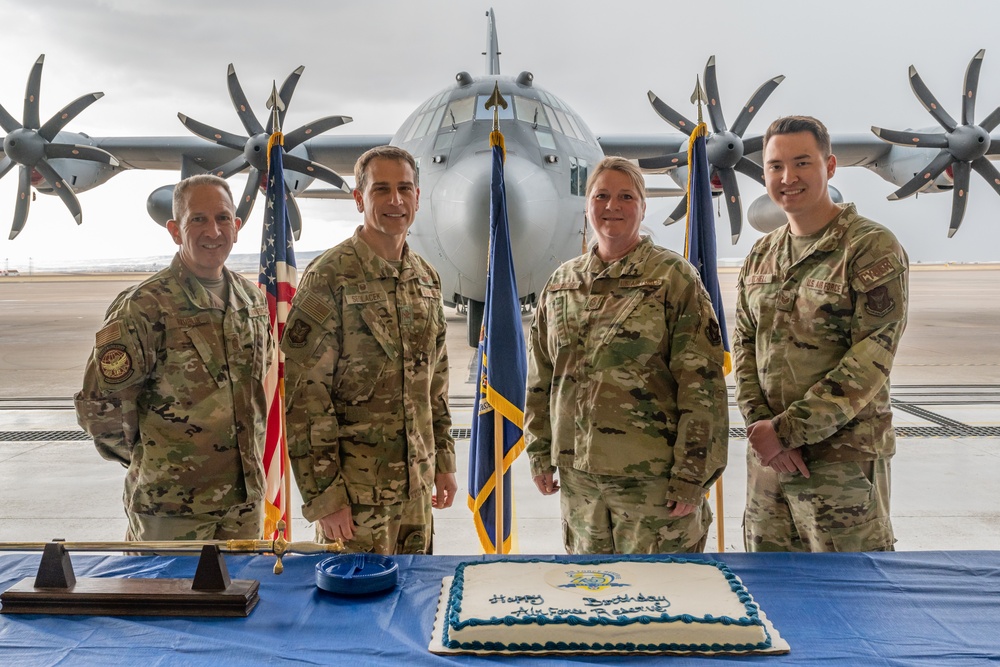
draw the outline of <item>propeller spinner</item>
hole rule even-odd
[[[1000,154],[1000,145],[991,145],[990,133],[1000,122],[1000,106],[978,125],[973,121],[981,66],[985,52],[983,48],[974,55],[966,71],[962,104],[961,125],[947,113],[927,87],[913,66],[908,69],[911,89],[924,107],[944,129],[944,133],[925,133],[889,130],[872,126],[872,132],[886,142],[903,146],[916,146],[940,149],[937,155],[918,174],[887,198],[893,201],[911,196],[929,187],[940,174],[950,167],[954,182],[952,211],[948,234],[949,238],[956,233],[963,220],[967,203],[971,169],[976,170],[996,192],[1000,195],[1000,172],[992,165],[987,156]]]
[[[194,134],[209,141],[242,152],[239,156],[209,172],[224,178],[228,178],[249,168],[250,172],[245,189],[237,207],[236,216],[245,221],[251,213],[258,191],[264,191],[262,180],[267,171],[267,144],[273,129],[274,116],[270,114],[265,129],[253,113],[237,77],[234,66],[229,64],[227,82],[232,102],[248,136],[244,137],[215,128],[179,113],[178,116],[184,126]],[[340,175],[319,163],[290,154],[292,150],[308,139],[353,120],[348,116],[328,116],[302,126],[284,135],[283,164],[286,169],[326,182],[347,193],[352,192]],[[287,77],[280,90],[279,95],[282,104],[277,115],[279,124],[283,125],[287,108],[304,67],[300,66]],[[294,198],[289,194],[287,201],[287,209],[294,236],[297,240],[301,233],[301,216]]]
[[[111,154],[93,146],[53,142],[59,132],[82,111],[104,95],[100,92],[84,95],[75,100],[51,117],[43,126],[40,122],[39,107],[40,82],[44,58],[41,54],[29,74],[24,101],[22,124],[18,122],[0,105],[0,124],[7,133],[3,141],[4,156],[0,162],[0,178],[7,174],[15,164],[19,165],[19,185],[14,217],[9,237],[12,241],[22,230],[27,220],[31,198],[30,190],[34,173],[46,180],[64,203],[78,224],[82,223],[82,209],[72,188],[50,163],[51,159],[78,159],[102,163],[114,167],[119,166],[119,161]]]
[[[739,240],[742,224],[742,205],[735,172],[738,171],[764,184],[762,167],[744,156],[762,149],[762,137],[742,138],[750,123],[768,97],[783,80],[785,76],[778,76],[766,82],[758,88],[740,112],[732,128],[728,128],[723,114],[717,81],[715,57],[711,56],[706,64],[704,76],[708,98],[708,113],[712,130],[707,139],[707,152],[710,165],[721,183],[729,215],[733,245]],[[678,130],[690,136],[696,124],[674,110],[656,96],[653,92],[649,90],[648,95],[651,104],[658,115]],[[638,159],[638,164],[642,169],[668,171],[687,164],[687,151],[658,157]],[[688,206],[688,199],[685,195],[677,207],[663,223],[669,225],[685,217]]]

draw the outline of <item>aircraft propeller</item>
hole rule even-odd
[[[43,126],[40,122],[39,109],[40,84],[44,55],[40,55],[29,74],[24,101],[22,123],[18,123],[0,104],[0,124],[7,133],[3,141],[4,156],[0,162],[0,178],[7,174],[15,164],[19,165],[19,185],[14,217],[9,239],[13,240],[23,228],[27,219],[31,197],[30,189],[37,174],[51,185],[78,224],[82,223],[82,209],[72,188],[48,161],[54,159],[77,159],[103,163],[116,168],[120,163],[112,154],[93,146],[53,142],[58,133],[81,112],[104,95],[100,92],[88,94],[76,99],[50,118]]]
[[[706,65],[704,75],[708,98],[708,113],[712,131],[707,138],[707,152],[710,165],[721,182],[729,215],[733,245],[739,240],[742,224],[742,205],[735,172],[739,171],[763,184],[763,168],[744,156],[762,150],[762,137],[754,137],[744,140],[743,135],[760,107],[785,77],[777,76],[760,86],[741,111],[732,127],[728,129],[722,110],[716,73],[715,57],[711,56]],[[677,112],[649,91],[648,95],[651,105],[660,117],[678,130],[690,136],[696,124]],[[658,157],[638,159],[638,164],[642,169],[668,171],[687,164],[687,151]],[[673,224],[685,216],[688,208],[688,199],[686,194],[679,204],[665,221],[665,225]]]
[[[254,114],[239,82],[234,66],[229,64],[227,82],[231,99],[248,136],[244,137],[218,129],[179,113],[178,116],[184,126],[194,134],[211,142],[242,152],[240,156],[209,171],[223,178],[228,178],[247,169],[251,170],[242,196],[237,207],[236,216],[246,222],[255,202],[257,191],[263,191],[267,168],[267,144],[273,129],[273,116],[269,115],[266,127],[262,126]],[[328,116],[302,126],[293,131],[284,134],[283,157],[283,168],[326,182],[347,193],[352,192],[342,177],[332,170],[316,162],[293,155],[289,152],[308,139],[353,120],[349,116]],[[283,125],[289,103],[304,68],[300,66],[287,77],[280,89],[279,96],[285,107],[279,111],[279,123]],[[301,235],[301,216],[294,198],[289,194],[286,205],[295,240]]]
[[[940,174],[950,167],[954,182],[952,211],[948,234],[949,239],[956,233],[964,218],[970,179],[970,168],[976,170],[996,192],[1000,195],[1000,173],[985,156],[1000,154],[1000,145],[992,145],[990,133],[1000,122],[1000,106],[977,125],[973,122],[980,72],[985,49],[980,49],[972,59],[966,72],[963,90],[961,124],[957,123],[940,104],[921,79],[914,66],[909,67],[910,88],[924,107],[944,129],[944,133],[923,133],[882,129],[872,126],[872,132],[886,142],[903,146],[915,146],[941,149],[937,155],[918,174],[887,198],[892,201],[906,198],[929,187]]]

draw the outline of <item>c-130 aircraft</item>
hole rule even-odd
[[[369,148],[390,143],[408,149],[418,160],[422,204],[408,238],[412,248],[433,263],[440,274],[445,303],[468,312],[468,341],[473,348],[478,341],[486,283],[486,262],[489,234],[490,132],[493,114],[483,106],[496,84],[510,104],[499,117],[507,148],[506,181],[510,229],[519,297],[530,305],[555,267],[580,253],[586,236],[584,190],[589,169],[606,154],[633,158],[646,173],[667,173],[679,188],[649,188],[649,197],[680,196],[687,179],[686,156],[687,136],[696,125],[650,91],[649,98],[655,112],[679,132],[653,135],[594,136],[581,117],[559,98],[535,84],[531,72],[502,77],[495,16],[487,11],[486,69],[482,77],[460,72],[451,85],[431,97],[408,117],[394,135],[318,136],[352,120],[346,116],[329,116],[285,132],[285,161],[290,218],[297,237],[302,223],[295,197],[350,198],[350,188],[338,172],[352,172],[357,157]],[[246,221],[263,186],[270,121],[262,125],[252,111],[232,65],[227,78],[230,95],[246,136],[218,129],[178,113],[179,119],[195,137],[92,137],[62,129],[104,93],[84,94],[42,124],[38,114],[43,55],[30,71],[20,123],[0,105],[0,125],[5,131],[0,178],[19,165],[19,187],[10,239],[16,237],[27,221],[32,189],[60,197],[79,224],[83,215],[76,194],[94,188],[126,169],[180,170],[181,177],[208,171],[227,178],[249,170],[246,188],[239,200],[237,215]],[[965,210],[972,169],[1000,194],[1000,174],[989,161],[1000,154],[1000,135],[990,136],[1000,121],[1000,107],[977,124],[973,119],[983,51],[976,53],[966,71],[960,121],[951,118],[911,66],[909,74],[912,90],[941,128],[898,131],[872,127],[872,134],[833,135],[833,147],[840,166],[864,166],[900,188],[888,198],[900,199],[922,192],[953,192],[949,237],[959,229]],[[724,197],[734,244],[742,231],[743,208],[735,171],[764,183],[761,163],[762,135],[748,133],[749,125],[783,77],[769,79],[753,94],[730,126],[722,111],[713,56],[704,71],[710,132],[708,143],[714,194]],[[764,194],[748,206],[749,225],[765,233],[785,223],[784,214]],[[153,191],[146,202],[149,215],[162,226],[171,216],[172,184]],[[283,82],[279,95],[286,108],[278,114],[281,126],[304,67],[298,68]],[[684,218],[687,203],[684,197],[664,225]]]

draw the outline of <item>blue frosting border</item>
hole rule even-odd
[[[745,652],[772,648],[771,636],[759,615],[759,607],[752,599],[746,588],[726,564],[715,560],[688,559],[669,556],[642,556],[629,558],[627,562],[648,562],[689,563],[715,567],[722,573],[744,607],[747,616],[736,619],[726,616],[717,617],[710,615],[700,618],[685,614],[673,616],[666,613],[656,616],[644,615],[629,619],[583,618],[574,615],[560,616],[538,616],[515,618],[511,616],[460,620],[461,605],[464,591],[464,575],[466,567],[501,562],[550,563],[555,561],[539,559],[516,560],[510,559],[465,562],[458,565],[451,587],[445,613],[442,642],[446,648],[456,649],[515,652],[538,651],[566,652],[581,651],[660,652],[668,651],[687,652]],[[670,623],[679,621],[685,623],[717,623],[725,625],[760,626],[764,629],[765,640],[754,644],[689,644],[667,643],[656,644],[552,642],[538,643],[464,642],[450,639],[449,630],[482,625],[530,625],[562,624],[587,626],[604,625],[626,626],[636,623]],[[574,565],[605,565],[621,561],[606,559],[597,560],[573,561]]]

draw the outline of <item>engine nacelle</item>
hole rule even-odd
[[[173,218],[172,206],[174,185],[166,185],[158,188],[151,193],[147,199],[146,206],[147,212],[151,218],[161,226],[166,227],[167,221]]]
[[[765,194],[757,198],[752,202],[747,211],[747,218],[750,225],[756,230],[766,234],[782,226],[787,222],[787,218],[783,210],[771,200],[769,196]],[[839,190],[828,184],[829,193],[835,203],[843,203],[843,197]]]
[[[932,149],[904,147],[893,145],[885,159],[865,166],[882,178],[898,186],[902,186],[927,167],[938,153],[938,149]],[[929,185],[921,192],[947,192],[952,190],[954,186],[953,176],[950,167],[943,172]]]

